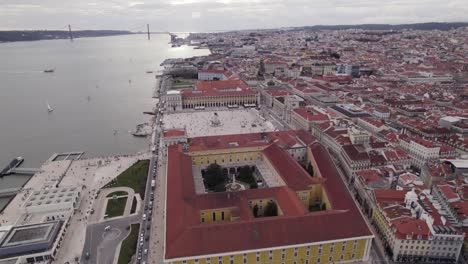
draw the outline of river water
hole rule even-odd
[[[0,170],[17,155],[25,158],[24,167],[38,167],[55,152],[85,151],[85,157],[130,153],[142,150],[148,147],[149,140],[145,138],[135,138],[127,132],[134,129],[136,124],[148,122],[149,118],[141,113],[152,109],[156,101],[151,98],[155,82],[155,75],[146,73],[147,70],[157,71],[161,62],[167,58],[199,56],[208,54],[209,50],[199,50],[184,46],[172,49],[168,43],[170,39],[168,35],[152,35],[151,41],[147,40],[145,35],[129,35],[123,36],[76,39],[72,42],[68,40],[55,40],[28,42],[4,43],[0,45]],[[0,178],[0,189],[20,186],[28,180],[27,176],[14,175]],[[55,68],[55,73],[44,73],[43,69]],[[0,210],[8,200],[0,197]],[[48,113],[47,102],[54,108],[54,112]],[[119,131],[115,136],[113,130]]]

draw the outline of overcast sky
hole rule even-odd
[[[74,29],[109,29],[144,30],[147,22],[153,31],[203,31],[285,27],[324,24],[328,25],[345,24],[384,23],[394,24],[424,22],[439,22],[468,21],[468,7],[467,0],[150,0],[5,0],[0,0],[0,29],[65,29],[66,25],[71,24]]]

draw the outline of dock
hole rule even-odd
[[[17,157],[11,161],[0,173],[0,176],[3,176],[8,175],[13,173],[12,171],[18,167],[22,162],[23,164],[24,159],[21,157]]]
[[[155,98],[159,98],[159,94],[161,82],[161,77],[157,77],[156,79],[156,83],[154,88],[153,95],[152,97]]]
[[[84,152],[66,152],[62,153],[55,153],[47,160],[50,161],[69,160],[79,160],[84,154]]]
[[[20,187],[16,187],[18,188],[12,188],[4,189],[0,190],[0,198],[13,196],[20,192],[22,188]]]

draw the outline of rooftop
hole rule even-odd
[[[212,193],[199,195],[195,194],[192,172],[192,161],[190,157],[182,152],[181,146],[177,145],[168,148],[168,173],[166,259],[172,259],[180,257],[194,256],[255,249],[268,248],[278,246],[308,243],[346,238],[368,236],[372,235],[346,189],[325,147],[317,143],[313,143],[310,148],[313,157],[319,166],[316,170],[324,179],[311,178],[297,162],[284,150],[273,144],[266,148],[263,153],[274,165],[276,169],[287,185],[280,187],[248,190],[231,193]],[[305,188],[310,184],[323,184],[332,206],[330,210],[309,213],[297,196],[294,190]],[[273,218],[254,218],[248,205],[247,201],[254,198],[276,199],[284,214]],[[213,224],[200,224],[199,211],[212,208],[228,208],[236,207],[240,220]],[[191,140],[193,148],[201,149],[196,147],[198,143],[205,144],[202,149],[207,150],[212,147],[216,148],[220,142],[227,142],[220,138],[212,137],[208,139],[199,138]],[[240,139],[245,136],[233,135],[228,137]],[[206,141],[217,143],[212,146],[206,145]],[[346,219],[349,225],[342,225],[342,219]],[[261,138],[261,135],[248,135],[253,138]],[[250,144],[249,140],[245,140],[245,144]],[[291,174],[291,170],[298,173]]]

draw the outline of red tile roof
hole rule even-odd
[[[219,193],[199,195],[195,195],[191,158],[183,153],[180,144],[168,147],[166,242],[165,259],[256,249],[357,237],[372,236],[372,235],[341,179],[325,147],[317,143],[313,143],[310,147],[311,152],[318,166],[317,171],[326,179],[323,184],[332,206],[331,210],[309,213],[291,187],[312,183],[321,179],[313,178],[306,178],[300,165],[294,165],[293,161],[285,151],[273,145],[265,150],[265,155],[275,163],[284,164],[286,169],[277,168],[290,186],[241,191],[233,193]],[[276,199],[284,215],[275,217],[253,218],[247,200],[259,198]],[[241,220],[231,222],[204,224],[199,222],[199,210],[234,207]]]
[[[164,137],[176,137],[183,136],[185,135],[185,131],[183,130],[176,129],[172,129],[170,130],[164,131]]]
[[[188,89],[181,90],[182,97],[193,97],[214,96],[253,95],[258,93],[250,88],[247,84],[241,80],[223,80],[219,81],[203,81],[196,83],[196,90]]]
[[[359,144],[354,144],[356,145],[348,145],[342,146],[343,150],[345,151],[347,155],[351,160],[358,161],[370,161],[370,158],[363,145]]]
[[[292,110],[303,118],[309,121],[314,121],[318,122],[322,121],[322,122],[330,120],[329,119],[327,115],[326,115],[313,110],[314,109],[308,108],[295,108],[297,109]]]
[[[374,192],[375,198],[378,203],[392,204],[396,203],[397,204],[404,204],[405,196],[407,192],[406,190],[401,190],[381,189],[375,189],[373,190]]]
[[[450,200],[451,199],[459,199],[459,198],[458,194],[449,186],[447,185],[438,185],[438,187],[443,193],[446,198]]]
[[[283,96],[283,97],[288,95],[292,95],[291,94],[288,90],[284,89],[268,89],[264,91],[274,97],[279,97]]]
[[[273,144],[266,148],[263,152],[268,159],[285,182],[287,186],[291,188],[296,191],[305,190],[310,189],[309,185],[315,184],[321,182],[316,178],[312,178],[308,173],[289,153],[284,150],[280,148],[275,144]]]
[[[421,239],[426,239],[430,236],[431,232],[427,224],[424,220],[416,219],[409,217],[405,217],[397,219],[391,221],[391,226],[395,227],[396,231],[395,232],[396,237],[400,239],[407,239],[407,236],[411,236],[411,239],[416,239],[419,234],[423,238]]]
[[[195,151],[211,149],[221,149],[262,146],[267,146],[275,141],[279,145],[282,147],[288,148],[302,142],[307,145],[313,142],[315,138],[303,130],[290,130],[288,131],[281,131],[258,133],[241,134],[201,137],[195,137],[190,139],[189,143],[189,151]]]

